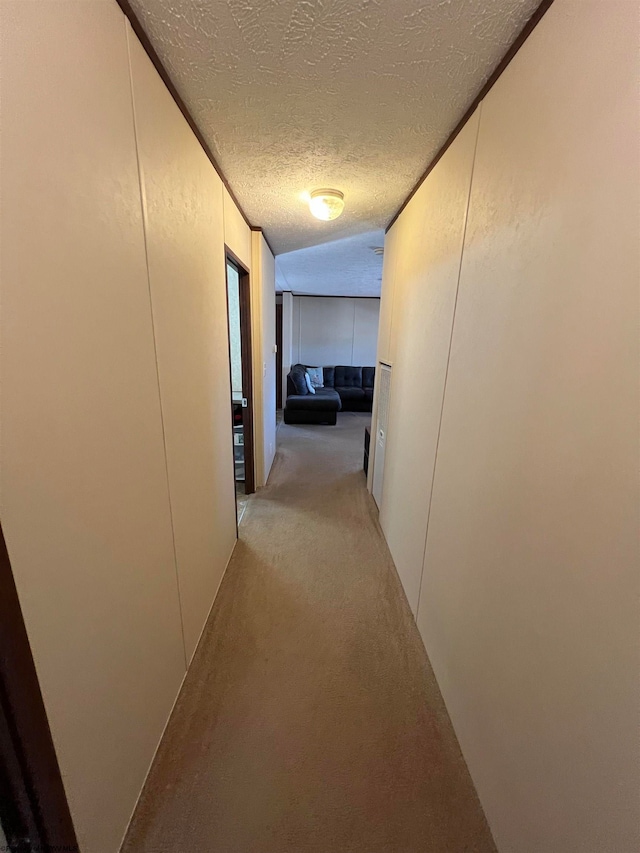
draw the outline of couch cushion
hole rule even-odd
[[[333,388],[335,383],[334,381],[335,373],[335,367],[331,366],[322,367],[324,379],[324,386],[326,387]]]
[[[340,396],[341,400],[346,401],[361,401],[365,399],[365,391],[360,387],[346,387],[336,386],[336,390]]]
[[[339,411],[341,408],[341,398],[335,390],[326,388],[317,388],[315,394],[299,395],[291,395],[287,397],[286,404],[286,408],[291,410],[306,411]]]
[[[375,367],[362,367],[362,387],[366,389],[373,389],[374,385],[375,371]]]
[[[303,396],[308,394],[308,391],[306,379],[306,371],[304,366],[300,364],[296,364],[291,368],[290,375],[293,384],[297,395]]]
[[[372,402],[373,398],[373,388],[365,388],[364,391],[364,397],[365,401]]]
[[[362,389],[362,367],[357,367],[340,365],[335,367],[335,371],[334,388],[358,388]]]

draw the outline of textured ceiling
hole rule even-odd
[[[276,286],[278,290],[289,290],[301,294],[354,296],[381,296],[382,256],[372,251],[376,247],[382,247],[384,243],[384,231],[378,230],[279,255],[276,260]]]
[[[262,227],[277,255],[350,237],[385,227],[537,6],[540,0],[129,0],[133,8],[251,222]],[[345,192],[345,213],[334,222],[320,222],[312,217],[303,196],[311,190],[329,186]],[[287,260],[287,276],[320,294],[328,279],[322,267],[317,267],[315,286],[304,253],[295,252],[298,273]],[[343,261],[360,269],[359,242],[353,242],[354,256],[342,254]]]

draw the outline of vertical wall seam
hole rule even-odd
[[[425,570],[425,564],[433,496],[439,447],[446,397],[446,393],[457,309],[461,275],[463,263],[472,190],[481,120],[482,102],[479,103],[478,110],[478,117],[467,200],[461,244],[461,250],[454,303],[452,322],[443,387],[441,408],[434,456],[431,487],[429,496],[426,527],[418,598],[415,618],[417,622],[420,609],[421,595]]]
[[[354,352],[355,346],[356,324],[356,317],[357,299],[352,299],[353,307],[353,313],[352,336],[351,359],[351,365],[354,366]]]
[[[147,233],[148,211],[143,176],[143,169],[140,156],[133,75],[131,56],[131,32],[129,23],[125,21],[130,84],[133,126],[137,165],[142,218],[143,236],[153,342],[163,445],[173,551],[177,594],[178,599],[183,651],[186,672],[189,666],[187,657],[182,600],[180,588],[174,520],[169,473],[167,445],[164,412],[160,381],[154,311],[152,295]]]
[[[392,363],[391,352],[391,343],[392,337],[393,321],[395,310],[397,283],[397,271],[399,260],[399,251],[396,249],[393,267],[391,303],[387,341],[386,360]]]

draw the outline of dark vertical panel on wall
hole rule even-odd
[[[282,409],[282,381],[283,359],[282,346],[283,348],[283,304],[276,304],[276,345],[277,349],[276,356],[276,409]]]
[[[3,803],[2,818],[9,836],[28,837],[33,850],[63,849],[71,851],[78,847],[29,642],[3,534],[0,527],[0,793]]]

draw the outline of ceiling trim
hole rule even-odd
[[[229,193],[249,229],[263,231],[251,224],[225,176],[218,164],[210,148],[204,138],[190,112],[177,90],[140,22],[130,5],[129,0],[116,0],[154,66],[201,146],[204,152]]]
[[[366,296],[358,295],[352,296],[340,294],[320,294],[300,293],[293,291],[292,296],[299,298],[313,298],[342,299],[340,298],[349,299],[376,299],[380,300],[382,296]]]
[[[484,99],[529,37],[544,15],[553,4],[554,0],[542,0],[509,49],[498,64],[493,72],[472,103],[445,142],[431,161],[399,209],[394,215],[385,229],[385,235],[389,231],[412,198],[475,112],[480,103]]]

